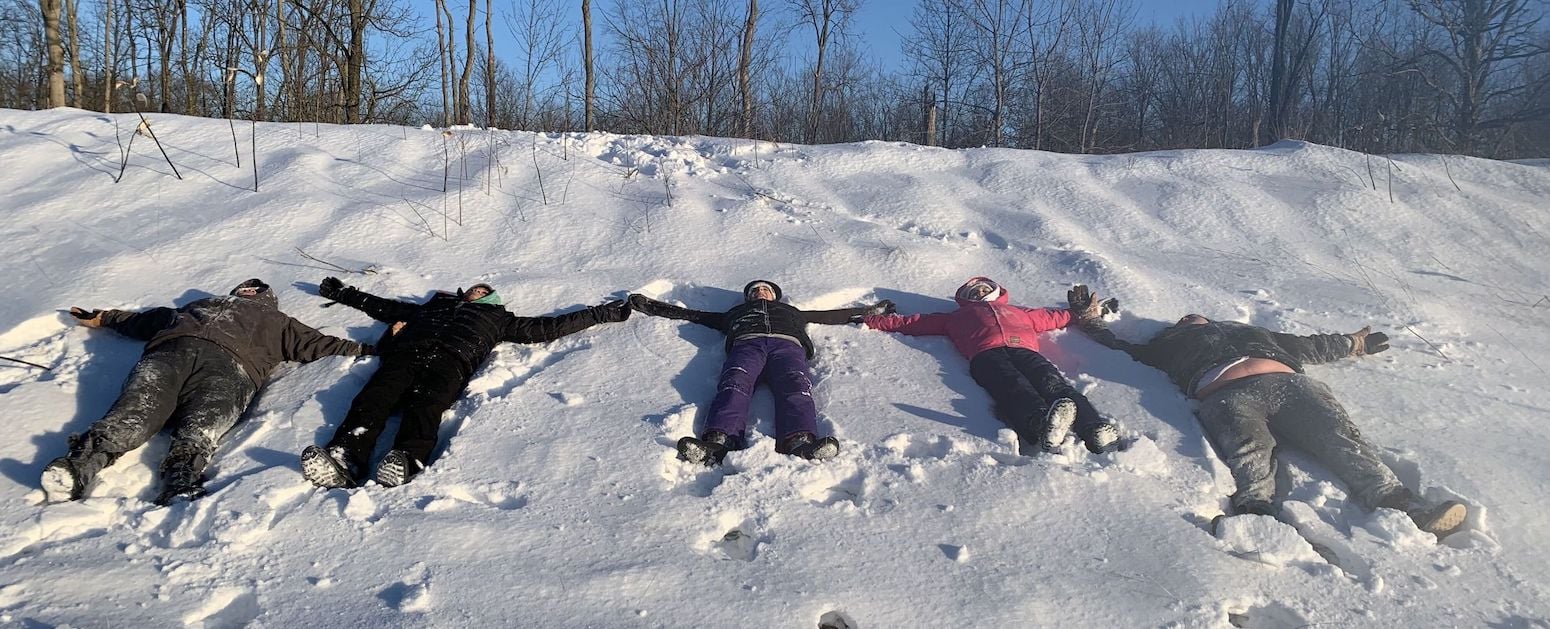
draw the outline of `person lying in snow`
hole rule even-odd
[[[885,300],[872,306],[820,311],[804,311],[782,302],[783,293],[775,283],[758,279],[743,287],[744,302],[723,313],[697,311],[654,300],[638,294],[629,295],[631,307],[647,315],[687,320],[725,333],[727,357],[705,427],[699,438],[685,436],[676,443],[681,460],[713,466],[721,462],[727,451],[745,448],[745,434],[751,398],[760,379],[767,381],[775,397],[776,452],[814,460],[832,459],[839,451],[839,443],[831,436],[817,437],[817,409],[812,397],[809,361],[815,353],[806,329],[806,324],[846,324],[865,314],[891,312],[894,304]]]
[[[499,342],[546,343],[601,323],[627,320],[630,311],[624,299],[552,317],[518,317],[506,310],[492,286],[482,283],[456,293],[438,293],[424,304],[381,298],[344,285],[338,278],[326,277],[319,285],[320,296],[348,305],[392,326],[380,344],[381,366],[354,399],[348,414],[325,447],[309,446],[301,454],[302,474],[316,486],[326,488],[353,487],[365,481],[363,475],[389,416],[396,408],[402,408],[402,419],[391,450],[379,461],[374,478],[379,485],[390,487],[404,484],[425,468],[436,445],[442,414],[460,398],[472,375]]]
[[[68,454],[49,463],[42,472],[41,485],[48,503],[81,499],[99,471],[150,439],[165,426],[172,431],[171,447],[160,465],[163,490],[155,501],[160,505],[204,496],[205,470],[222,436],[237,424],[250,402],[280,361],[309,362],[332,355],[356,356],[373,354],[372,346],[323,334],[280,312],[275,294],[259,279],[248,279],[231,290],[228,296],[199,299],[177,309],[162,307],[140,312],[70,308],[80,324],[89,328],[108,328],[127,336],[146,341],[146,349],[108,413],[82,434],[71,436]]]
[[[1110,452],[1119,448],[1119,430],[1095,408],[1039,351],[1038,333],[1064,328],[1073,319],[1070,311],[1051,308],[1027,308],[1011,305],[1008,291],[986,277],[970,277],[953,297],[958,303],[958,310],[920,315],[873,315],[862,320],[871,329],[917,336],[947,336],[969,362],[969,373],[994,399],[996,417],[1016,434],[1025,451],[1035,446],[1047,452],[1056,452],[1075,423],[1077,435],[1093,453]],[[1092,307],[1118,309],[1119,302],[1112,300]]]
[[[1196,416],[1216,452],[1230,470],[1238,487],[1230,500],[1232,514],[1275,515],[1276,447],[1289,445],[1309,454],[1343,480],[1355,501],[1368,509],[1383,507],[1406,511],[1421,529],[1443,538],[1461,528],[1467,515],[1467,506],[1453,500],[1432,506],[1419,500],[1381,460],[1375,447],[1364,439],[1328,386],[1304,374],[1303,366],[1381,352],[1389,348],[1387,335],[1365,328],[1350,334],[1289,335],[1242,323],[1213,321],[1199,314],[1190,314],[1144,343],[1137,344],[1118,339],[1099,316],[1083,316],[1078,325],[1093,339],[1106,346],[1126,352],[1140,362],[1164,371],[1181,389],[1198,401]],[[1086,286],[1072,288],[1067,298],[1075,312],[1091,312],[1085,307],[1096,299]]]

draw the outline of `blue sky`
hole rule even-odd
[[[895,67],[903,61],[900,50],[901,34],[910,31],[909,19],[917,3],[913,0],[862,0],[863,4],[855,16],[854,30],[864,46],[887,66]],[[1183,16],[1210,14],[1221,0],[1133,0],[1136,8],[1136,18],[1139,23],[1151,22],[1166,26]],[[511,0],[497,0],[494,5],[497,16],[494,26],[497,56],[511,54],[512,39],[500,15],[510,10]],[[615,2],[633,0],[593,0],[595,37],[607,37],[602,31],[606,28],[600,15],[610,12]],[[408,0],[409,4],[422,14],[425,28],[432,28],[434,0]],[[576,32],[580,32],[580,0],[568,0],[562,5],[570,17]],[[761,0],[761,11],[767,14],[784,10],[786,3],[782,0]],[[456,20],[460,18],[467,6],[464,0],[450,0]],[[743,0],[720,0],[741,5]],[[799,38],[794,44],[801,45],[807,40]],[[482,38],[482,23],[478,34]]]

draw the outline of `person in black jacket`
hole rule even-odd
[[[553,317],[518,317],[506,310],[494,288],[483,283],[456,294],[439,293],[424,304],[381,298],[347,286],[331,276],[320,283],[319,295],[355,308],[391,326],[378,345],[382,365],[354,399],[346,417],[325,447],[310,446],[301,454],[302,472],[315,485],[326,488],[353,487],[361,483],[376,443],[393,409],[402,407],[402,420],[391,450],[379,461],[374,478],[379,485],[391,487],[406,483],[426,466],[436,445],[442,414],[455,403],[475,371],[499,342],[538,343],[552,341],[600,323],[624,321],[631,312],[624,299]]]
[[[823,311],[804,311],[782,302],[782,290],[772,282],[757,279],[743,287],[744,302],[724,313],[706,312],[683,308],[635,294],[629,296],[631,307],[648,315],[687,320],[725,333],[727,357],[705,427],[699,438],[683,437],[677,444],[680,459],[712,466],[720,463],[727,451],[744,447],[747,418],[752,395],[760,379],[766,380],[774,393],[776,405],[777,452],[815,460],[830,459],[838,453],[840,443],[831,436],[817,437],[817,409],[812,397],[809,361],[815,352],[805,327],[808,323],[839,324],[858,322],[863,315],[894,312],[892,302],[885,300],[873,306]]]
[[[1304,366],[1381,352],[1389,348],[1387,335],[1365,328],[1350,334],[1289,335],[1242,323],[1215,321],[1190,313],[1143,344],[1118,339],[1098,315],[1082,318],[1079,325],[1091,338],[1106,346],[1124,351],[1140,362],[1164,371],[1183,391],[1199,401],[1195,412],[1212,446],[1234,476],[1237,488],[1230,501],[1233,514],[1275,515],[1276,447],[1290,446],[1306,452],[1345,482],[1353,498],[1368,510],[1383,507],[1406,511],[1421,529],[1443,537],[1460,529],[1467,515],[1466,505],[1452,500],[1434,506],[1422,502],[1380,458],[1375,447],[1364,439],[1328,386],[1304,374]],[[1067,295],[1074,312],[1093,312],[1086,306],[1096,299],[1085,286],[1075,286]]]
[[[150,439],[165,426],[172,430],[172,444],[160,467],[163,490],[155,501],[161,505],[204,496],[204,472],[221,437],[237,424],[247,406],[275,368],[282,361],[308,362],[332,355],[356,356],[373,354],[371,346],[322,334],[283,313],[267,283],[251,278],[232,289],[228,296],[201,299],[177,309],[162,307],[141,312],[88,310],[72,307],[71,312],[84,327],[109,329],[146,342],[146,351],[129,376],[122,393],[105,416],[84,433],[71,436],[69,453],[46,465],[40,483],[49,502],[81,499],[99,471]]]

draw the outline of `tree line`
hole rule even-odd
[[[1550,155],[1550,26],[1543,21],[1546,0],[1223,0],[1210,15],[1185,17],[1167,25],[1143,22],[1135,0],[917,0],[897,67],[885,67],[858,37],[854,19],[863,11],[893,10],[852,0],[599,0],[435,0],[428,16],[397,0],[0,0],[0,106],[23,109],[68,106],[99,111],[152,111],[253,120],[494,126],[542,131],[603,130],[621,133],[694,134],[812,143],[886,139],[952,147],[1001,146],[1090,154],[1173,148],[1244,148],[1292,138],[1376,153],[1428,151],[1508,158]]]

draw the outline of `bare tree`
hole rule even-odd
[[[740,58],[738,66],[738,79],[741,114],[739,128],[743,137],[753,138],[753,106],[751,70],[756,29],[759,15],[758,0],[749,0],[740,47]]]
[[[49,87],[47,107],[61,107],[66,105],[63,60],[64,55],[61,37],[61,24],[62,0],[41,0],[41,5],[47,49],[47,64],[46,71]]]
[[[586,132],[595,129],[595,116],[594,112],[595,94],[595,85],[593,43],[593,35],[590,0],[582,0],[581,10],[582,14],[584,37],[583,60],[585,71],[584,114],[584,125]]]
[[[798,23],[807,25],[812,31],[816,47],[815,56],[811,74],[812,78],[804,142],[813,143],[818,141],[818,128],[823,109],[825,90],[824,78],[825,60],[830,41],[837,35],[843,35],[851,17],[860,8],[860,0],[788,0],[792,9],[796,12]]]

